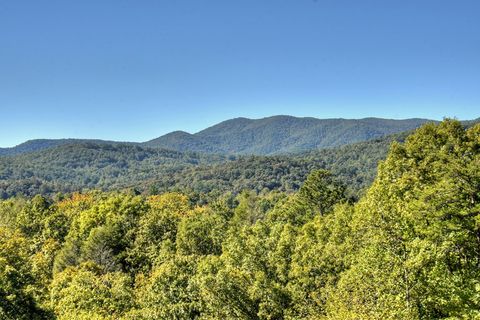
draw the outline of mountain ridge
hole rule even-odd
[[[62,145],[89,142],[93,143],[122,144],[140,145],[146,147],[166,149],[185,152],[186,151],[209,153],[236,154],[269,155],[308,151],[308,150],[335,147],[382,137],[391,134],[412,130],[431,120],[419,118],[403,119],[389,119],[370,117],[359,119],[332,118],[326,119],[320,119],[312,117],[297,117],[286,115],[277,115],[256,119],[241,117],[226,120],[194,133],[179,130],[171,132],[146,142],[125,142],[94,139],[32,139],[11,148],[0,148],[0,156],[16,155],[43,150]]]
[[[4,148],[0,148],[0,156],[11,155],[16,155],[35,152],[64,145],[73,144],[91,143],[102,144],[138,144],[134,142],[126,142],[114,141],[98,139],[89,139],[67,138],[61,139],[34,139],[28,140],[13,147]]]
[[[432,120],[417,118],[397,120],[370,117],[361,119],[345,119],[341,118],[321,119],[310,117],[298,117],[283,115],[278,115],[257,119],[251,119],[242,117],[226,120],[193,134],[187,133],[182,134],[183,139],[179,140],[180,136],[178,134],[172,137],[171,133],[143,143],[142,146],[159,147],[181,151],[191,151],[212,153],[268,155],[307,151],[313,149],[329,148],[382,137],[391,134],[412,130],[427,122],[431,122]]]

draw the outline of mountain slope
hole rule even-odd
[[[78,191],[84,189],[107,189],[122,188],[132,185],[139,185],[154,177],[160,177],[171,171],[177,172],[185,167],[198,165],[202,163],[215,163],[223,161],[224,157],[213,155],[203,155],[192,153],[183,153],[161,149],[146,148],[135,145],[116,143],[111,144],[86,142],[78,143],[66,144],[35,152],[10,156],[0,157],[0,198],[16,194],[33,195],[37,193],[48,194],[59,192],[65,192]]]
[[[300,118],[289,116],[275,116],[267,118],[257,119],[237,118],[225,121],[194,134],[181,131],[175,131],[155,139],[142,143],[119,142],[87,139],[41,139],[31,140],[11,148],[0,148],[0,156],[25,154],[65,145],[89,143],[102,144],[127,144],[181,151],[190,151],[208,153],[218,153],[264,155],[269,155],[304,151],[339,146],[377,138],[391,134],[415,129],[429,120],[423,119],[392,120],[376,118],[368,118],[355,120],[349,119],[330,119]]]
[[[306,151],[316,149],[334,147],[382,137],[391,134],[412,130],[429,121],[425,119],[417,119],[395,120],[375,118],[368,118],[355,120],[349,119],[330,119],[300,118],[289,116],[275,116],[261,119],[238,118],[225,121],[194,134],[190,134],[183,132],[172,133],[144,143],[143,146],[167,148],[182,151],[190,151],[241,154],[251,154],[264,155]]]
[[[258,156],[230,156],[172,151],[118,143],[111,144],[86,142],[61,145],[40,151],[12,156],[0,157],[0,199],[16,195],[54,194],[58,192],[70,192],[91,189],[113,190],[134,187],[142,191],[155,190],[159,191],[176,190],[189,190],[197,193],[206,194],[213,192],[238,192],[244,189],[263,190],[276,190],[289,192],[296,191],[310,171],[322,168],[330,170],[348,186],[351,195],[356,195],[374,179],[376,166],[379,160],[383,159],[392,140],[402,140],[408,133],[403,133],[341,147],[317,150],[293,155]]]
[[[16,155],[35,152],[55,147],[64,145],[79,144],[87,143],[104,144],[116,144],[121,142],[110,141],[95,139],[33,139],[20,144],[14,147],[8,148],[0,148],[0,156],[12,155]],[[133,143],[126,143],[129,144],[135,144]]]

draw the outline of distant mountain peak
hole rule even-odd
[[[168,136],[192,136],[192,134],[185,131],[177,130],[178,131],[173,131],[168,133],[163,136],[163,137]]]
[[[408,119],[400,120],[376,118],[354,119],[319,119],[311,117],[297,117],[286,115],[277,115],[258,119],[251,119],[243,117],[235,118],[224,121],[193,134],[175,132],[144,143],[145,146],[172,149],[179,151],[192,151],[237,154],[259,154],[264,155],[294,152],[333,147],[377,138],[392,134],[414,129],[430,120],[424,119]]]

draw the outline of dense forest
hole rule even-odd
[[[466,129],[458,121],[446,120],[439,124],[425,124],[402,142],[392,142],[384,161],[379,162],[377,174],[368,170],[360,175],[351,172],[376,165],[390,141],[380,140],[341,148],[316,151],[290,158],[300,162],[320,164],[301,168],[309,173],[305,181],[298,180],[299,187],[268,188],[259,182],[264,177],[253,168],[275,168],[282,157],[219,157],[209,166],[195,153],[186,158],[183,153],[155,154],[150,161],[160,156],[172,164],[196,162],[195,166],[186,165],[184,176],[167,178],[175,184],[208,181],[217,186],[217,171],[228,176],[216,194],[208,185],[204,191],[210,194],[208,201],[199,201],[197,194],[175,190],[138,194],[135,190],[79,192],[54,196],[14,197],[0,201],[0,319],[476,319],[480,315],[480,124]],[[374,180],[366,192],[350,193],[355,179]],[[131,146],[134,152],[122,151],[127,165],[130,157],[147,151]],[[238,182],[242,177],[259,179],[251,185]],[[279,182],[274,170],[264,181]],[[156,181],[151,188],[161,188],[166,181]],[[357,182],[359,186],[368,186],[368,182]],[[110,164],[99,161],[98,166]]]
[[[271,156],[243,156],[171,151],[163,149],[149,148],[129,144],[109,143],[79,142],[56,146],[48,149],[11,156],[0,157],[0,200],[19,195],[31,196],[38,194],[53,196],[58,193],[70,193],[75,191],[96,189],[106,191],[133,188],[142,193],[155,194],[168,191],[179,191],[185,193],[196,193],[202,198],[210,198],[229,192],[236,194],[246,189],[262,192],[275,191],[296,192],[311,170],[328,169],[347,186],[349,195],[356,197],[373,181],[378,161],[383,160],[392,141],[402,141],[407,133],[402,133],[336,148],[316,150],[295,154]]]

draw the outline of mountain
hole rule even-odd
[[[296,191],[310,172],[316,169],[328,169],[349,187],[349,193],[354,197],[374,179],[377,162],[383,159],[391,142],[395,140],[403,140],[407,133],[403,133],[340,147],[316,150],[298,154],[267,156],[231,156],[201,153],[172,151],[164,149],[143,147],[138,145],[111,143],[78,142],[51,147],[47,149],[29,153],[0,157],[0,199],[17,195],[54,194],[58,192],[66,193],[88,189],[115,190],[133,187],[148,193],[150,189],[159,191],[178,190],[186,190],[201,194],[230,192],[237,193],[244,189],[252,189],[260,192],[264,190],[276,190],[288,192]]]
[[[201,151],[206,153],[215,152],[216,150],[212,144],[204,139],[193,134],[188,133],[183,131],[175,131],[164,135],[161,137],[141,144],[146,147],[159,148],[163,148],[172,150],[183,151]]]
[[[379,118],[351,119],[333,119],[299,118],[291,116],[273,116],[268,118],[258,119],[237,118],[225,121],[194,134],[181,131],[175,131],[149,141],[141,143],[108,141],[89,139],[42,139],[30,140],[11,148],[0,148],[0,156],[25,154],[64,145],[88,143],[103,144],[128,144],[154,148],[168,149],[178,151],[190,151],[208,153],[267,155],[280,154],[305,151],[339,146],[377,138],[391,134],[415,129],[429,120],[421,119],[392,120]]]
[[[429,121],[425,119],[416,119],[394,120],[377,118],[353,119],[332,119],[300,118],[289,116],[275,116],[267,118],[257,119],[237,118],[225,121],[194,134],[179,131],[171,133],[141,144],[148,147],[158,147],[180,151],[192,151],[212,153],[247,154],[268,155],[306,151],[316,149],[335,147],[382,137],[391,134],[412,130]]]
[[[35,152],[55,147],[64,145],[79,144],[87,143],[106,144],[116,144],[121,142],[110,141],[95,139],[33,139],[35,140],[30,140],[11,148],[0,148],[0,156],[5,155],[16,155]],[[126,143],[129,144],[134,144],[132,143]]]
[[[203,163],[213,164],[224,160],[224,157],[216,155],[204,155],[191,153],[141,147],[136,145],[117,143],[109,144],[105,142],[97,143],[76,141],[75,143],[59,145],[35,152],[0,157],[0,198],[17,194],[28,195],[78,191],[85,189],[96,189],[109,190],[117,188],[125,188],[131,185],[140,185],[153,178],[157,178],[167,174],[171,171],[177,172],[188,166],[194,166]]]
[[[402,120],[397,120],[377,118],[351,119],[319,119],[310,117],[302,118],[290,116],[274,116],[260,119],[236,118],[222,122],[194,134],[182,131],[175,131],[149,141],[141,143],[133,142],[121,142],[87,139],[43,139],[31,140],[11,148],[0,148],[0,156],[25,154],[64,145],[88,143],[105,144],[122,144],[137,145],[150,148],[158,148],[184,152],[183,151],[240,155],[272,155],[305,152],[306,151],[340,146],[378,138],[393,134],[412,130],[431,120],[415,118]],[[480,119],[461,121],[466,126],[478,123]]]
[[[309,150],[305,152],[279,155],[228,155],[175,151],[157,148],[149,148],[139,144],[135,144],[82,141],[77,140],[55,146],[39,151],[0,157],[0,199],[16,195],[54,194],[58,192],[71,192],[86,189],[116,190],[134,187],[143,192],[175,190],[188,190],[202,194],[218,192],[231,192],[236,193],[244,189],[250,189],[260,192],[264,190],[276,190],[288,192],[296,191],[310,171],[317,169],[327,169],[348,187],[350,195],[358,196],[374,179],[378,162],[384,158],[392,141],[402,141],[412,132],[406,131],[400,133],[338,147]],[[191,137],[190,141],[197,142],[197,136],[179,132],[175,132],[169,135],[172,141],[185,141],[185,137]],[[476,120],[463,122],[464,126],[470,126],[480,121]],[[245,119],[244,124],[252,120]]]

